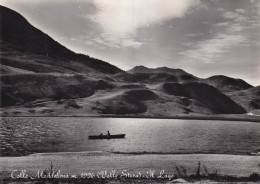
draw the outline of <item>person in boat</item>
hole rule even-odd
[[[107,136],[110,137],[110,133],[111,132],[107,131]]]
[[[102,132],[99,136],[103,136]]]

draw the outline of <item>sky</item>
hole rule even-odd
[[[0,0],[0,4],[10,8],[20,13],[34,26],[41,30],[63,45],[75,52],[85,54],[108,62],[124,70],[128,70],[138,65],[142,65],[153,68],[160,67],[180,68],[199,77],[205,78],[215,75],[225,75],[236,78],[241,78],[255,86],[260,85],[260,0],[54,0]]]

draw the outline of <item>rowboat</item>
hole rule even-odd
[[[109,135],[111,136],[105,135],[91,135],[90,134],[89,139],[116,139],[125,138],[125,134],[117,134],[113,135]]]
[[[260,156],[260,151],[253,153],[251,153],[251,155]]]

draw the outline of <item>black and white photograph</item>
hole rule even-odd
[[[148,183],[153,184],[188,183],[260,183],[260,0],[0,0],[0,184],[122,184]]]

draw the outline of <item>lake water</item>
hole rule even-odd
[[[260,150],[260,123],[207,120],[187,120],[165,119],[149,119],[115,118],[55,117],[11,117],[6,118],[1,118],[0,127],[0,156],[11,156],[26,155],[31,153],[48,152],[67,152],[90,151],[110,151],[108,152],[139,153],[145,152],[154,153],[213,153],[236,154],[246,154]],[[97,135],[101,133],[106,134],[107,130],[112,134],[126,134],[125,139],[97,140],[89,140],[88,135]]]

